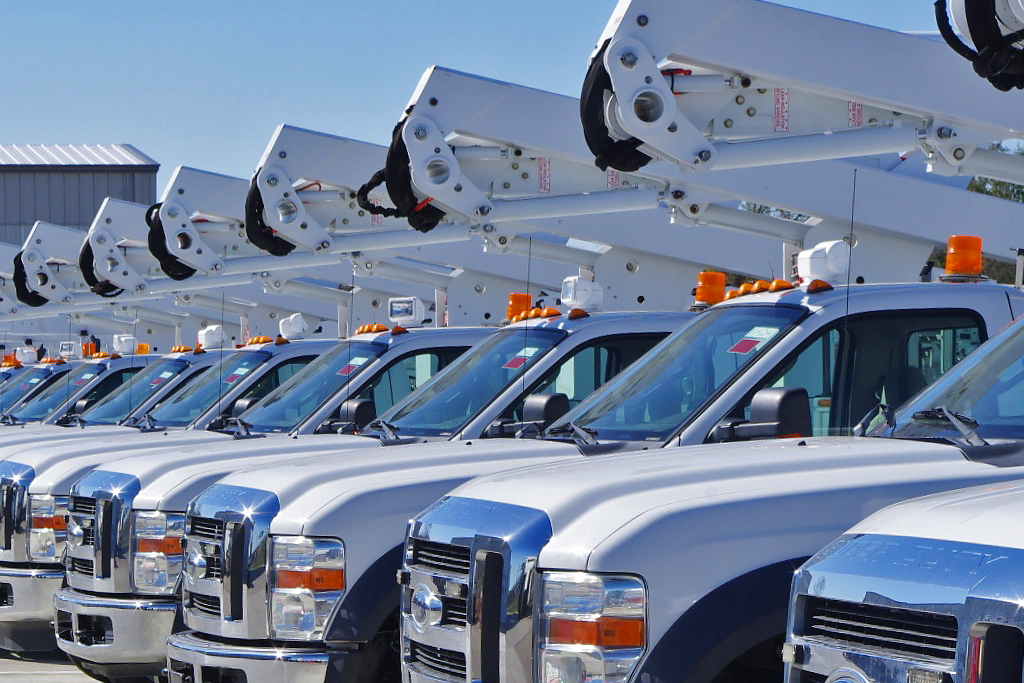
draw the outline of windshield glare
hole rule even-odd
[[[12,382],[5,385],[0,393],[0,411],[4,411],[13,405],[50,376],[50,370],[45,368],[32,368]]]
[[[948,437],[960,440],[961,434],[949,421],[936,416],[921,414],[941,406],[956,415],[983,438],[1024,439],[1024,324],[1018,322],[973,353],[899,409],[894,416],[895,427],[881,426],[874,434],[893,436],[897,438]]]
[[[387,345],[365,342],[347,342],[341,344],[309,364],[239,417],[252,429],[261,432],[282,432],[292,430],[346,384],[357,376],[372,360],[380,355],[387,349]]]
[[[260,351],[241,351],[222,358],[189,386],[151,411],[150,415],[156,425],[167,427],[185,427],[210,408],[224,395],[231,391],[236,382],[244,381],[251,372],[270,358],[270,354]]]
[[[104,369],[106,365],[94,363],[86,363],[78,366],[46,387],[37,395],[12,415],[19,421],[29,421],[42,420],[70,398],[77,391],[94,380]]]
[[[630,441],[667,441],[722,387],[738,375],[768,348],[786,335],[795,323],[803,317],[807,310],[800,307],[775,305],[749,305],[713,308],[699,315],[691,322],[662,342],[636,363],[549,428],[549,432],[558,432],[569,423],[596,431],[599,439]]]
[[[473,347],[403,401],[384,414],[381,419],[393,427],[398,428],[400,436],[449,436],[455,433],[498,394],[519,377],[565,337],[565,331],[548,329],[515,328],[497,332]]]
[[[89,424],[115,424],[135,409],[186,368],[189,364],[183,360],[165,359],[148,365],[130,379],[103,398],[82,414],[82,419]]]

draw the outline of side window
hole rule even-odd
[[[466,349],[439,349],[423,350],[399,359],[378,373],[354,398],[362,399],[369,398],[373,400],[375,409],[378,415],[384,412],[432,377]]]
[[[316,356],[300,356],[286,360],[268,371],[248,388],[240,398],[251,398],[260,399],[279,386],[313,360]]]
[[[568,398],[570,409],[576,406],[605,383],[642,356],[667,335],[661,334],[646,334],[622,336],[603,339],[581,347],[552,368],[521,398],[516,402],[506,416],[514,421],[522,420],[522,408],[526,396],[541,394],[563,394]]]
[[[87,393],[83,398],[90,401],[96,401],[106,396],[119,386],[127,381],[137,372],[143,368],[140,367],[133,367],[115,371],[102,380]]]
[[[849,434],[853,426],[883,404],[895,408],[962,359],[984,341],[984,328],[973,314],[930,311],[905,311],[860,315],[825,329],[805,344],[751,391],[732,414],[749,420],[751,399],[756,391],[768,387],[803,387],[808,391],[813,435]]]

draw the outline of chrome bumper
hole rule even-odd
[[[151,664],[155,675],[163,668],[166,655],[166,639],[172,633],[178,606],[172,595],[166,599],[152,598],[125,598],[96,596],[82,593],[70,588],[63,588],[57,592],[52,601],[52,612],[58,647],[72,657],[101,664]]]
[[[34,569],[6,566],[0,568],[0,621],[5,622],[40,621],[48,623],[53,619],[52,600],[56,591],[62,587],[64,580],[64,569]]]
[[[190,631],[172,635],[167,642],[167,675],[170,683],[195,683],[211,679],[211,669],[219,669],[226,673],[234,671],[244,672],[246,681],[272,681],[284,683],[323,683],[326,679],[330,655],[323,648],[307,647],[259,647],[228,644],[207,640]]]

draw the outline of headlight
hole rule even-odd
[[[277,536],[271,537],[270,554],[269,608],[272,638],[309,641],[322,638],[328,617],[345,592],[345,557],[343,544],[337,540]]]
[[[537,644],[538,680],[554,683],[588,683],[592,681],[619,683],[626,681],[642,655],[645,645],[646,595],[644,584],[635,577],[598,575],[579,572],[554,572],[541,575],[538,595]]]
[[[31,561],[46,562],[62,562],[66,541],[66,525],[68,498],[64,496],[29,494],[28,555]]]
[[[181,573],[183,558],[183,542],[185,523],[184,514],[153,511],[135,511],[133,515],[132,556],[132,579],[135,590],[141,593],[160,594],[173,594]]]

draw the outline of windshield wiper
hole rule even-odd
[[[59,426],[72,426],[74,425],[83,428],[86,426],[86,421],[82,418],[80,414],[69,412],[66,413],[56,420],[56,424]]]
[[[400,428],[379,418],[367,424],[366,428],[382,432],[388,440],[397,440]]]
[[[977,432],[978,422],[969,416],[950,411],[946,406],[939,406],[931,409],[916,412],[912,415],[912,419],[919,420],[937,420],[950,422],[961,434],[969,445],[976,446],[987,446],[988,444]]]
[[[6,415],[0,416],[0,424],[9,425],[16,425],[23,424],[13,414]]]
[[[598,434],[596,430],[576,424],[572,421],[568,421],[564,423],[548,429],[548,434],[552,435],[561,434],[571,434],[572,440],[578,444],[583,444],[592,445],[597,443],[596,438]]]
[[[233,417],[227,419],[224,429],[216,430],[220,432],[231,433],[234,439],[239,440],[253,438],[263,438],[267,434],[259,433],[253,433],[251,424],[239,417]],[[228,432],[231,426],[237,427],[234,432]]]
[[[141,432],[150,432],[159,430],[160,428],[150,413],[148,412],[143,415],[134,419],[134,421],[127,425],[137,429]]]

